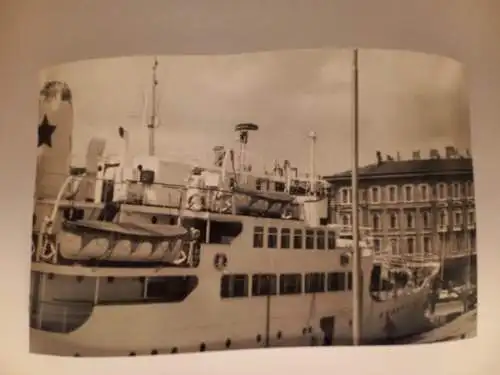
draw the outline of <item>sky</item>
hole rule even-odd
[[[287,159],[303,173],[309,169],[309,131],[316,131],[316,172],[325,176],[351,168],[352,88],[352,49],[322,49],[266,52],[231,55],[212,55],[158,56],[158,103],[160,123],[156,131],[156,153],[160,158],[207,165],[213,161],[213,146],[236,147],[234,125],[244,122],[259,124],[259,131],[250,134],[248,156],[254,170],[271,169],[275,159],[282,161]],[[411,158],[413,151],[420,150],[424,158],[432,147],[442,150],[449,144],[463,150],[470,148],[469,109],[463,65],[449,58],[405,51],[359,50],[359,99],[360,165],[374,163],[377,150],[395,156],[398,151],[403,159]],[[87,60],[51,67],[41,72],[41,81],[50,79],[65,81],[72,91],[74,108],[73,153],[74,165],[83,163],[88,142],[93,136],[107,139],[106,153],[119,154],[118,126],[126,127],[130,135],[130,150],[132,154],[146,154],[148,150],[148,135],[144,113],[150,111],[153,55],[119,58]],[[145,112],[144,97],[149,104]]]

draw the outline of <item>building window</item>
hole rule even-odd
[[[391,186],[387,186],[387,201],[391,203],[393,203],[397,202],[398,198],[397,197],[397,186],[395,185],[389,185]]]
[[[381,226],[380,214],[378,213],[372,213],[372,226],[373,230],[380,230],[382,229]]]
[[[474,185],[473,181],[468,181],[466,184],[467,188],[467,192],[466,193],[468,198],[474,198]]]
[[[277,228],[273,227],[269,227],[268,230],[268,248],[275,248],[277,247],[278,233]]]
[[[412,185],[404,185],[403,190],[403,200],[406,202],[413,202],[414,198],[414,190]]]
[[[448,196],[447,198],[447,185],[444,183],[439,183],[437,186],[437,196],[438,200],[447,200]]]
[[[430,212],[426,211],[424,211],[422,215],[423,227],[425,229],[430,229],[431,225],[431,219]]]
[[[378,253],[379,252],[381,251],[381,239],[377,238],[375,238],[374,237],[373,242],[374,251]]]
[[[370,199],[371,203],[380,203],[381,199],[380,195],[380,187],[376,186],[370,188]]]
[[[448,214],[447,210],[443,209],[444,210],[440,210],[439,215],[439,224],[442,228],[443,227],[448,225]]]
[[[248,297],[248,276],[244,274],[234,274],[232,275],[223,275],[221,278],[221,287],[220,292],[221,298],[227,298]]]
[[[453,183],[451,187],[452,189],[452,199],[461,199],[461,184],[456,182],[454,183]]]
[[[397,229],[398,227],[398,217],[397,213],[393,212],[389,214],[389,228],[392,229]]]
[[[420,200],[423,201],[427,201],[431,198],[429,196],[430,191],[429,186],[426,184],[421,184],[420,187]]]
[[[407,238],[406,240],[407,254],[414,254],[415,250],[415,239],[411,237]]]
[[[257,296],[276,295],[277,287],[277,279],[276,275],[268,274],[255,274],[252,278],[252,296]]]
[[[321,230],[318,230],[316,234],[316,248],[320,250],[326,249],[325,248],[325,232]]]
[[[305,275],[305,293],[315,293],[324,292],[325,290],[325,275],[322,273],[309,273]]]
[[[306,230],[306,234],[305,245],[306,249],[313,249],[314,247],[314,238],[315,238],[313,230]]]
[[[456,226],[462,226],[463,222],[463,216],[461,211],[459,210],[455,210],[453,214],[453,225]]]
[[[342,188],[339,190],[340,198],[340,202],[343,204],[350,204],[351,202],[351,189],[349,188]]]
[[[427,237],[423,237],[423,250],[425,254],[428,254],[432,252],[432,247],[431,238]]]
[[[331,273],[327,273],[327,290],[330,291],[345,291],[346,289],[346,280],[345,273],[341,272],[335,272]]]
[[[359,192],[359,199],[360,203],[366,203],[368,199],[367,198],[367,194],[368,196],[366,189],[360,189]]]
[[[390,245],[391,253],[394,254],[398,254],[400,253],[399,248],[399,239],[397,238],[394,238],[390,239]]]
[[[260,226],[254,228],[254,232],[253,245],[254,248],[261,248],[263,247],[264,237],[264,228]]]
[[[327,241],[328,249],[332,250],[336,248],[336,233],[333,231],[328,231],[328,237]]]
[[[415,227],[415,214],[412,212],[407,212],[405,216],[406,216],[406,228],[409,229],[414,229]]]
[[[284,295],[293,294],[300,294],[302,291],[302,278],[301,274],[280,274],[280,294]]]
[[[295,229],[294,232],[294,236],[293,243],[294,249],[302,249],[303,243],[302,245],[303,241],[302,230],[299,229]]]
[[[341,214],[340,217],[341,222],[343,226],[351,226],[351,215],[349,214]]]
[[[469,209],[468,214],[467,221],[468,219],[468,225],[475,225],[475,211],[473,209]]]
[[[285,249],[289,249],[290,247],[290,229],[286,228],[282,228],[281,231],[281,248]]]

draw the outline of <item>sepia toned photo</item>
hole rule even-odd
[[[406,51],[350,49],[325,49],[264,52],[221,56],[140,56],[80,61],[47,68],[40,73],[37,169],[33,217],[30,306],[30,349],[34,353],[76,357],[166,355],[257,348],[370,345],[402,345],[455,340],[475,336],[477,315],[476,229],[473,168],[465,71],[462,64],[449,58]]]

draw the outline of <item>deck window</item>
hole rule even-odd
[[[275,248],[277,247],[278,233],[277,228],[273,227],[269,227],[271,228],[268,228],[268,248]]]
[[[302,274],[280,274],[280,295],[299,294],[302,292]]]
[[[264,237],[264,228],[260,226],[258,226],[254,228],[254,230],[253,247],[256,248],[261,248],[263,247]]]
[[[319,230],[318,232],[317,230],[316,244],[316,248],[322,250],[326,249],[325,248],[325,232],[321,230]]]
[[[322,273],[309,273],[305,275],[305,293],[317,293],[324,292],[325,290],[325,275]]]
[[[223,275],[221,278],[221,288],[220,292],[221,298],[227,298],[248,297],[248,276],[244,274],[233,274],[231,275]]]
[[[328,273],[327,278],[327,290],[330,291],[345,291],[346,289],[346,278],[345,273],[341,272],[335,272],[331,273]]]
[[[302,230],[298,229],[294,230],[294,249],[302,249],[303,236],[302,235]]]
[[[272,274],[255,274],[252,278],[252,296],[259,296],[276,295],[277,291],[277,279],[276,275]]]
[[[286,228],[282,228],[281,231],[281,248],[285,249],[289,249],[290,247],[290,229]]]
[[[328,249],[332,250],[336,248],[336,236],[335,232],[331,231],[329,231],[327,237],[328,235],[328,241],[327,239],[328,245]]]
[[[195,276],[167,276],[161,277],[150,278],[148,282],[148,286],[146,294],[146,299],[157,300],[163,302],[181,302],[194,291],[198,284],[198,278]],[[101,304],[107,301],[100,300]]]
[[[306,249],[313,249],[314,247],[314,231],[312,230],[306,230]]]

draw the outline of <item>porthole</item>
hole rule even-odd
[[[205,343],[201,343],[200,346],[200,352],[204,352],[206,349],[206,345]]]
[[[259,334],[256,336],[256,340],[259,344],[262,340],[262,338],[261,334]]]
[[[111,277],[107,277],[107,282],[109,283],[113,283],[115,279],[114,277],[110,276]]]
[[[153,224],[157,224],[158,220],[156,216],[152,216],[151,219],[151,223]]]
[[[138,172],[139,171],[142,171],[143,167],[140,163],[137,167]]]
[[[82,276],[77,276],[76,279],[77,282],[80,283],[83,281],[84,277]]]
[[[131,352],[130,351],[129,356],[136,356],[136,353],[135,352]]]
[[[52,273],[48,273],[47,278],[48,276],[48,280],[50,280],[54,279],[54,276],[56,276]]]
[[[282,337],[282,332],[280,331],[278,331],[276,336],[279,341]]]
[[[158,350],[155,349],[151,351],[151,355],[157,355],[158,354]]]
[[[231,341],[230,339],[226,339],[225,343],[225,347],[228,348],[231,346]]]
[[[178,348],[177,347],[173,347],[170,352],[173,354],[178,353]]]

